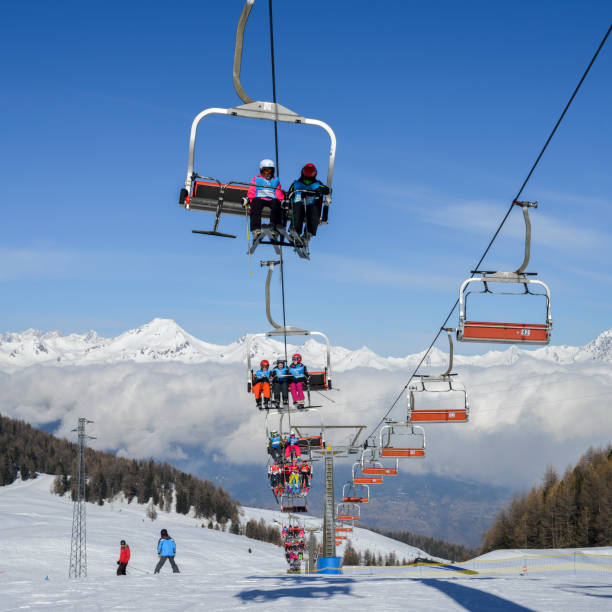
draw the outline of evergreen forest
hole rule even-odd
[[[574,547],[612,546],[612,444],[604,449],[589,449],[580,459],[575,467],[567,469],[561,479],[552,467],[548,468],[541,484],[532,488],[528,493],[514,497],[507,508],[502,509],[491,527],[483,536],[482,553],[497,549],[569,548]]]
[[[238,502],[234,501],[226,491],[210,482],[182,472],[166,463],[159,463],[152,460],[131,460],[118,457],[111,453],[98,451],[88,448],[86,452],[87,479],[86,500],[101,505],[115,496],[122,494],[130,503],[133,499],[142,505],[151,502],[163,510],[170,510],[174,499],[176,512],[187,514],[193,505],[195,516],[215,520],[223,525],[229,520],[238,523]],[[71,475],[76,473],[77,444],[68,441],[36,429],[27,423],[0,415],[0,486],[12,483],[20,475],[25,480],[36,476],[36,472],[57,475],[54,484],[54,492],[60,495],[70,492],[74,498],[75,482]]]

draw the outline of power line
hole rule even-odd
[[[569,99],[549,136],[536,159],[525,178],[520,188],[511,203],[507,211],[473,270],[470,277],[473,277],[484,260],[508,218],[514,206],[514,203],[521,195],[532,176],[542,157],[573,101],[586,77],[599,54],[612,30],[612,24],[611,24],[589,63],[581,78]],[[426,351],[404,386],[390,407],[374,429],[378,429],[394,408],[398,402],[430,352],[439,337],[442,330],[446,326],[458,304],[459,300],[457,299],[450,310]]]

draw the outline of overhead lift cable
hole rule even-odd
[[[507,211],[471,274],[473,278],[487,255],[514,207],[515,203],[520,197],[532,176],[542,157],[573,101],[610,34],[612,30],[611,24],[588,65],[546,141],[512,201]],[[447,325],[458,304],[458,298],[453,305],[423,356],[411,374],[408,380],[389,408],[368,437],[369,439],[390,414],[397,404],[436,343],[441,333]]]
[[[270,43],[271,61],[272,85],[273,102],[276,106],[277,101],[276,92],[276,84],[275,63],[274,42],[273,15],[272,0],[268,0],[269,16]],[[284,273],[284,267],[283,248],[281,243],[280,248],[280,274],[282,301],[283,323],[283,328],[286,328],[286,313],[285,296]],[[274,135],[275,151],[276,175],[280,176],[279,163],[278,132],[278,122],[274,120]],[[283,336],[284,342],[284,347],[285,365],[288,365],[287,337],[286,332]]]

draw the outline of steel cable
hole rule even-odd
[[[599,45],[567,103],[550,134],[517,193],[513,199],[507,211],[475,267],[471,275],[472,278],[487,255],[514,207],[514,203],[521,195],[532,176],[542,157],[573,101],[610,34],[612,30],[611,24]],[[458,304],[459,300],[457,299],[436,334],[434,338],[416,367],[412,372],[408,380],[390,407],[366,439],[372,436],[388,416],[395,407],[405,391],[425,360],[439,337],[442,330],[446,326]]]

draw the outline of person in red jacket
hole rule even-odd
[[[120,545],[121,547],[119,559],[117,562],[118,566],[117,571],[117,575],[126,575],[126,570],[128,563],[130,559],[130,549],[125,540],[121,540]]]

